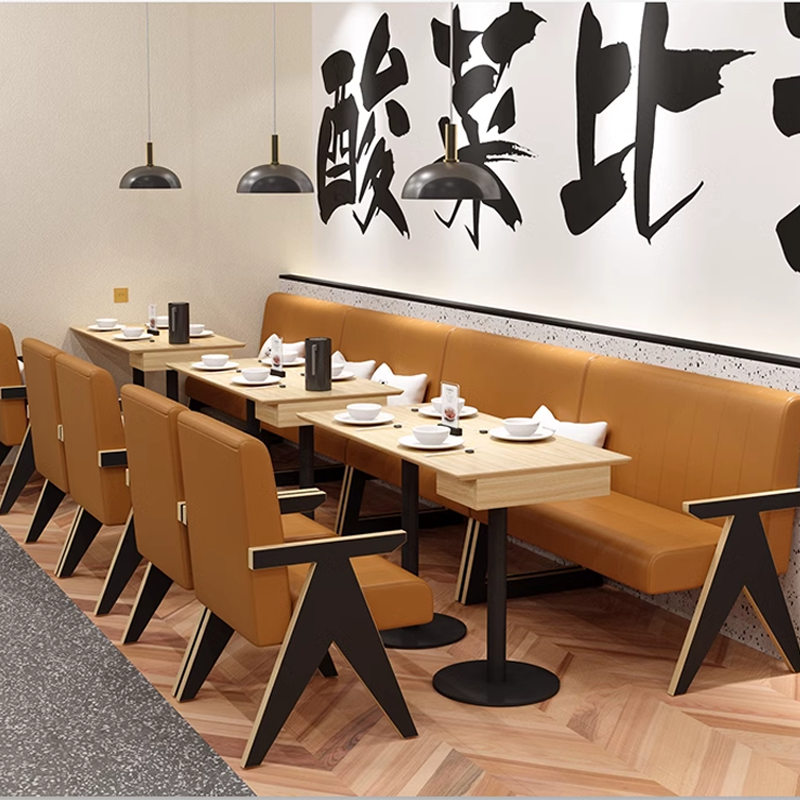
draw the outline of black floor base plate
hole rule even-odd
[[[553,696],[559,691],[560,683],[558,676],[545,669],[528,663],[512,661],[506,661],[506,682],[490,684],[488,680],[488,662],[483,660],[453,664],[438,671],[433,678],[433,686],[441,694],[451,699],[470,704],[497,707],[526,705],[541,702]]]
[[[384,631],[381,634],[384,644],[387,648],[402,649],[424,649],[438,647],[454,643],[465,637],[467,630],[466,625],[461,621],[453,617],[436,613],[431,622],[423,625],[411,626]]]

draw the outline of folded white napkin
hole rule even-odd
[[[589,423],[575,423],[559,421],[554,416],[547,406],[543,405],[537,409],[532,418],[546,428],[554,430],[555,435],[599,447],[603,446],[606,437],[608,425],[605,421]]]
[[[395,387],[403,390],[402,394],[387,397],[387,405],[399,405],[421,403],[424,397],[428,381],[428,375],[423,373],[411,376],[395,375],[390,368],[384,361],[372,375],[372,380],[381,383]]]
[[[266,339],[261,348],[258,355],[258,359],[261,360],[266,359],[270,357],[273,345],[275,344],[280,337],[276,334],[272,334]],[[294,343],[284,342],[284,347],[288,347],[296,349],[300,358],[305,356],[305,339]]]
[[[354,377],[370,379],[375,371],[376,360],[367,360],[359,362],[354,362],[348,361],[342,353],[337,350],[332,356],[332,364],[343,363],[345,371],[353,372]]]

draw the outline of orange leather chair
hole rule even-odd
[[[37,339],[27,338],[21,342],[22,353],[25,366],[30,428],[36,469],[45,479],[25,541],[29,543],[36,542],[69,490],[69,484],[63,442],[58,438],[61,427],[61,415],[55,369],[55,358],[64,351]]]
[[[195,591],[205,610],[187,651],[173,694],[181,701],[195,696],[235,629],[256,646],[282,645],[242,761],[244,767],[260,764],[316,668],[323,668],[329,644],[335,643],[404,737],[417,734],[377,630],[428,623],[433,617],[432,592],[425,582],[375,554],[396,549],[406,538],[402,531],[343,538],[333,536],[308,542],[285,542],[271,461],[265,444],[247,434],[193,411],[177,417]],[[307,519],[306,523],[326,532],[319,524]]]
[[[62,423],[62,433],[71,495],[80,507],[74,520],[55,570],[56,577],[70,577],[102,525],[126,525],[96,609],[96,613],[106,613],[116,600],[141,559],[136,549],[130,495],[125,476],[127,457],[119,402],[113,377],[107,371],[89,362],[65,353],[55,356],[56,375]]]
[[[26,389],[22,382],[13,335],[7,326],[0,322],[0,464],[4,461],[14,446],[20,446],[11,472],[0,501],[0,514],[7,514],[34,472],[33,449],[26,408]]]

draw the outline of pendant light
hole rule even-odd
[[[313,193],[313,185],[309,177],[299,168],[289,165],[279,163],[279,138],[277,133],[276,48],[276,17],[275,2],[272,6],[272,28],[273,40],[272,44],[273,112],[273,131],[271,139],[271,163],[254,167],[246,172],[238,182],[237,193]]]
[[[453,122],[454,60],[454,24],[453,1],[450,5],[450,120],[445,126],[445,160],[426,165],[415,171],[407,180],[402,191],[402,197],[406,199],[456,199],[498,200],[501,196],[499,184],[489,171],[478,165],[458,160],[457,139],[456,135],[457,127]]]
[[[124,189],[181,189],[181,181],[174,172],[166,167],[154,165],[153,160],[153,149],[151,131],[151,94],[150,59],[149,3],[145,3],[146,17],[146,63],[147,85],[147,103],[148,123],[146,153],[146,164],[132,169],[125,173],[120,181],[119,188]]]

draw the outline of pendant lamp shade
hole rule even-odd
[[[404,185],[401,196],[405,199],[499,200],[501,196],[500,187],[495,177],[486,169],[478,165],[458,160],[456,125],[449,121],[445,126],[445,159],[424,166],[412,173]],[[454,40],[454,25],[453,2],[450,7],[450,121],[453,117],[452,85]]]
[[[254,194],[267,193],[310,193],[314,191],[312,181],[304,171],[296,167],[279,162],[279,138],[277,133],[276,50],[276,21],[275,2],[272,6],[273,23],[272,27],[273,39],[272,43],[273,113],[273,132],[271,140],[271,162],[251,168],[241,177],[237,186],[237,192]]]
[[[146,150],[146,164],[128,170],[122,177],[119,185],[119,189],[181,189],[181,183],[176,173],[166,167],[155,165],[153,161],[153,148],[151,130],[151,101],[150,56],[149,4],[145,4],[146,18],[146,53],[148,126]]]

